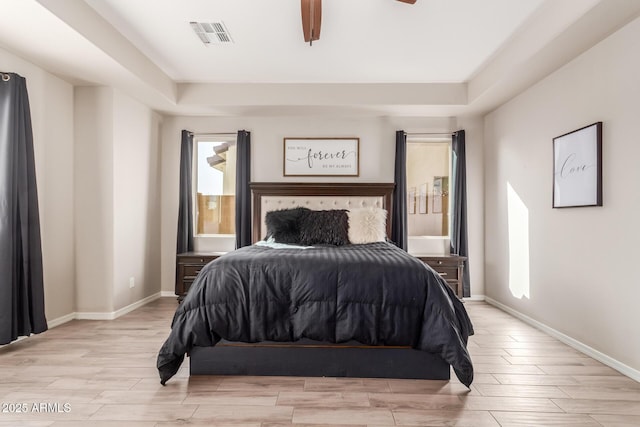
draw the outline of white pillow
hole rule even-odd
[[[348,235],[350,243],[355,244],[360,244],[384,241],[386,240],[386,223],[387,211],[381,208],[370,207],[358,208],[347,210],[349,224]]]

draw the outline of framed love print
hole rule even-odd
[[[602,122],[595,123],[560,136],[553,139],[553,208],[596,206],[602,206]]]

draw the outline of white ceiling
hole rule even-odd
[[[321,38],[311,46],[303,41],[300,0],[154,0],[152,15],[149,10],[149,2],[144,0],[86,0],[90,5],[174,80],[182,82],[298,82],[307,83],[330,82],[351,83],[368,82],[464,82],[505,42],[542,2],[542,0],[419,0],[413,5],[391,0],[324,0],[322,12]],[[204,46],[189,26],[189,21],[206,22],[223,21],[233,39],[234,44]]]
[[[418,0],[413,6],[393,0],[327,0],[323,1],[321,37],[311,46],[303,41],[299,0],[0,0],[0,47],[18,55],[75,84],[110,85],[131,94],[153,108],[169,114],[252,115],[285,114],[334,114],[341,111],[350,114],[423,116],[449,116],[485,113],[561,66],[640,14],[640,0]],[[189,21],[210,22],[223,21],[235,43],[204,46],[190,28]]]

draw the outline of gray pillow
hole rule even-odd
[[[279,243],[300,243],[300,219],[303,214],[310,210],[306,208],[298,207],[296,208],[279,210],[267,212],[265,216],[265,222],[267,230],[266,238],[273,237],[274,240]]]
[[[344,245],[349,243],[348,234],[348,219],[347,210],[323,210],[317,211],[309,210],[300,216],[300,244],[305,245],[316,245],[320,244],[337,245]]]

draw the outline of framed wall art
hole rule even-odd
[[[345,138],[284,138],[283,176],[359,176],[359,138]]]
[[[443,213],[443,177],[434,177],[433,184],[433,195],[432,200],[433,204],[432,211],[434,213]]]
[[[415,214],[416,212],[416,187],[412,187],[408,189],[407,198],[408,196],[407,205],[407,213],[410,214]]]
[[[553,139],[553,208],[596,206],[602,206],[602,121],[587,126],[560,136]]]
[[[428,212],[428,183],[424,183],[420,185],[419,190],[418,209],[420,214],[427,214]]]

